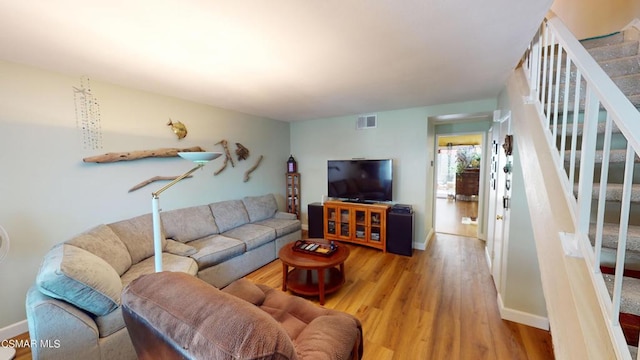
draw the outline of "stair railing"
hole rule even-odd
[[[536,104],[552,151],[557,171],[561,178],[575,227],[575,232],[564,245],[567,256],[583,256],[592,270],[591,277],[602,310],[608,320],[609,332],[619,358],[631,359],[619,321],[621,299],[633,174],[634,161],[640,149],[640,113],[556,15],[550,13],[542,24],[525,54],[523,65],[532,92],[527,100]],[[611,140],[613,126],[617,126],[627,142],[620,219],[613,296],[609,295],[600,267]],[[599,115],[606,112],[602,149],[602,164],[599,184],[593,183],[597,153]],[[598,194],[596,199],[597,207],[595,218],[596,228],[592,243],[589,237],[594,191]],[[582,142],[578,145],[577,136],[582,131]],[[578,164],[579,170],[577,186],[574,186]],[[581,111],[583,115],[582,130],[579,125]]]

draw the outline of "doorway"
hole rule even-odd
[[[478,211],[480,195],[480,179],[482,159],[483,139],[483,133],[472,133],[468,134],[437,135],[436,168],[436,175],[435,232],[471,237],[478,237],[478,221],[479,215]]]

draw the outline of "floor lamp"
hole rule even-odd
[[[154,244],[155,266],[155,272],[162,272],[162,239],[160,213],[159,200],[159,195],[166,190],[199,169],[206,165],[206,163],[221,156],[223,153],[211,152],[179,152],[178,155],[183,158],[192,161],[197,164],[196,167],[181,175],[156,191],[152,193],[152,212],[153,228]]]

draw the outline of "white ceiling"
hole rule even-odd
[[[473,100],[495,97],[519,59],[553,0],[267,0],[223,0],[0,0],[0,59],[104,81],[279,120],[292,121]]]

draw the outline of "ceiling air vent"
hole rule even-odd
[[[365,129],[369,129],[376,128],[377,126],[377,115],[373,114],[369,114],[371,115],[362,115],[358,116],[357,122],[356,125],[356,129],[360,130]]]

